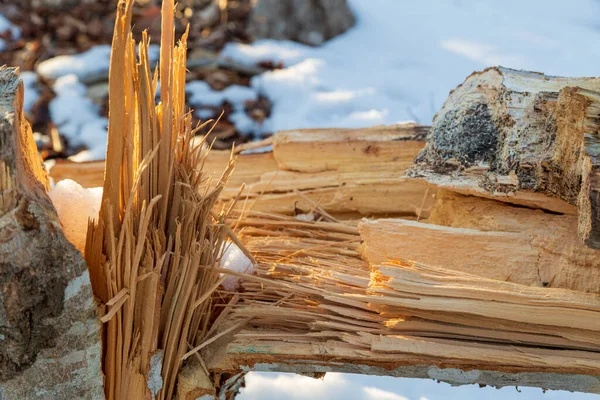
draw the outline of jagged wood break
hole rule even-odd
[[[247,327],[217,344],[201,350],[202,357],[213,371],[234,371],[238,368],[309,373],[333,371],[433,378],[456,383],[478,383],[502,386],[511,384],[596,392],[600,391],[600,342],[598,338],[600,302],[597,292],[587,293],[569,288],[567,283],[551,282],[552,289],[539,282],[525,282],[529,274],[525,266],[498,280],[494,265],[489,264],[471,272],[464,272],[442,260],[426,264],[406,261],[386,261],[401,258],[406,252],[373,251],[400,242],[393,234],[416,236],[416,240],[427,241],[428,235],[404,229],[391,219],[337,222],[329,219],[315,223],[279,215],[250,212],[240,221],[241,239],[258,261],[257,278],[244,278],[242,291],[228,317],[229,321],[249,321]],[[542,213],[481,199],[483,207],[492,202],[509,214],[512,209],[535,214]],[[597,272],[589,269],[574,273],[581,278],[598,282]],[[477,198],[465,207],[474,210],[473,220],[483,219],[486,213],[473,208]],[[437,200],[433,210],[447,208],[448,196]],[[439,252],[454,244],[448,238],[448,245],[432,247],[428,252]],[[187,364],[182,374],[190,377],[197,365]],[[497,257],[508,248],[487,248]],[[373,232],[371,226],[383,225],[378,232]],[[431,224],[431,228],[443,230],[443,226]],[[466,372],[458,374],[454,367]]]
[[[590,248],[600,249],[600,209],[598,205],[596,170],[598,166],[598,135],[600,112],[600,78],[566,78],[546,76],[542,74],[495,67],[473,74],[454,90],[434,119],[430,140],[417,159],[418,164],[409,174],[461,193],[490,197],[511,203],[563,213],[576,213],[578,207],[580,236]]]
[[[238,368],[309,373],[333,371],[433,378],[459,384],[519,385],[596,392],[600,392],[600,371],[595,363],[599,353],[596,326],[580,326],[599,312],[600,253],[585,246],[577,237],[577,215],[556,213],[433,188],[418,184],[418,180],[402,177],[404,152],[419,151],[418,142],[398,140],[398,128],[356,130],[349,139],[347,131],[326,130],[276,133],[272,153],[240,154],[230,182],[245,183],[251,200],[236,211],[247,210],[238,225],[241,239],[258,261],[258,278],[244,277],[242,293],[232,298],[222,319],[227,322],[210,334],[214,341],[198,350],[210,371],[235,373]],[[214,388],[205,381],[202,364],[190,356],[179,377],[178,397],[194,399]],[[227,160],[217,153],[208,156],[205,166],[216,171]],[[328,153],[327,168],[306,160]],[[526,315],[536,314],[536,320],[522,321],[523,311],[516,312],[515,304],[527,307]],[[372,188],[371,202],[367,195],[355,203],[351,198]],[[249,326],[235,335],[235,325],[250,319]],[[236,193],[231,187],[220,194],[225,202]],[[332,192],[319,198],[317,185]],[[376,131],[383,132],[379,141],[370,141]],[[425,294],[415,282],[433,290]],[[412,285],[394,285],[405,279]],[[277,209],[280,214],[268,213],[269,208]],[[411,196],[413,186],[422,188]],[[295,178],[282,181],[280,175]]]
[[[214,205],[234,166],[230,157],[220,178],[211,183],[202,168],[207,152],[202,142],[193,147],[192,138],[200,127],[192,128],[192,115],[185,108],[186,32],[178,45],[174,46],[173,1],[163,1],[160,64],[152,76],[148,56],[149,39],[145,32],[136,58],[136,44],[131,35],[131,19],[133,0],[121,0],[118,5],[109,74],[109,131],[103,195],[99,221],[90,221],[85,252],[94,291],[101,304],[101,319],[105,324],[103,359],[106,398],[111,399],[173,399],[182,357],[190,348],[203,342],[220,310],[212,296],[223,279],[213,268],[219,261],[226,239],[232,233],[226,224],[226,210],[216,214]],[[154,98],[160,77],[160,103],[155,105]]]
[[[494,69],[482,74],[490,81],[488,90],[474,97],[456,90],[451,98],[463,110],[446,117],[455,138],[435,138],[435,132],[417,167],[418,179],[404,178],[407,155],[419,152],[423,140],[385,128],[363,130],[280,132],[272,139],[273,151],[262,154],[241,154],[238,159],[246,168],[236,171],[230,182],[246,182],[250,201],[233,212],[242,241],[258,262],[257,276],[244,278],[241,292],[231,296],[204,341],[181,356],[187,360],[178,378],[177,398],[190,400],[216,391],[207,374],[231,376],[224,386],[236,387],[239,369],[318,373],[334,371],[432,378],[459,384],[519,385],[600,393],[600,343],[598,339],[600,254],[577,239],[578,216],[573,204],[579,194],[577,179],[582,164],[577,146],[583,144],[585,130],[594,131],[581,121],[594,110],[588,90],[559,88],[568,84],[594,85],[595,80],[541,79],[539,74]],[[228,154],[205,159],[211,170],[229,161]],[[475,128],[483,124],[485,131],[464,129],[453,115],[467,118]],[[225,204],[238,193],[227,187],[220,193]],[[422,182],[422,176],[440,186],[429,189]],[[503,135],[513,138],[504,144],[498,141]],[[451,148],[461,142],[467,150]],[[470,101],[486,103],[472,108]],[[543,149],[545,162],[538,162]],[[491,112],[499,104],[506,108]]]

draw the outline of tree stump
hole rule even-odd
[[[0,399],[52,399],[103,398],[102,379],[100,368],[101,339],[99,322],[96,317],[96,305],[93,298],[87,268],[82,256],[64,236],[57,214],[46,192],[49,186],[30,128],[23,115],[23,86],[19,79],[18,69],[0,67]]]

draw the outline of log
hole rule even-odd
[[[103,378],[100,368],[101,338],[99,322],[96,317],[96,305],[93,298],[87,268],[82,256],[64,236],[57,214],[46,192],[49,186],[30,128],[23,115],[23,86],[19,79],[18,70],[4,67],[0,69],[0,261],[0,372],[0,397],[8,399],[52,398],[57,399],[86,398],[103,398]]]
[[[542,74],[495,67],[472,75],[453,91],[434,120],[429,142],[416,159],[417,165],[409,172],[409,176],[422,178],[431,183],[465,194],[470,194],[554,212],[579,214],[579,235],[590,248],[600,248],[600,231],[597,208],[595,176],[597,147],[598,119],[600,111],[600,78],[570,78],[550,77]]]
[[[180,373],[179,397],[186,398],[217,392],[214,384],[207,383],[207,376],[234,376],[241,370],[270,370],[315,373],[334,371],[433,378],[457,384],[530,385],[547,388],[600,392],[600,344],[596,320],[599,274],[597,253],[578,240],[576,208],[563,200],[567,213],[547,212],[543,202],[557,203],[545,193],[538,193],[538,203],[527,203],[528,207],[428,187],[416,179],[401,176],[422,145],[421,136],[405,127],[352,130],[279,131],[271,141],[272,152],[247,154],[244,148],[221,200],[228,202],[238,194],[237,186],[245,182],[249,201],[231,216],[244,244],[258,263],[256,277],[242,276],[242,290],[231,301],[219,328],[207,336],[211,341],[197,353],[205,364],[189,362]],[[364,189],[364,202],[353,211],[338,197],[326,202],[316,195],[317,189],[338,192],[347,186],[353,195]],[[217,171],[226,153],[219,153],[204,164],[207,171]],[[419,195],[408,195],[412,184],[419,188]],[[394,191],[381,190],[388,185]],[[361,214],[370,218],[356,219]]]
[[[241,185],[246,186],[236,207],[283,214],[308,213],[317,205],[330,214],[356,217],[373,215],[406,216],[426,215],[435,193],[426,183],[406,179],[402,176],[422,147],[429,128],[412,124],[381,126],[364,129],[330,129],[289,131],[277,132],[272,139],[272,151],[261,153],[246,153],[242,145],[236,161],[236,169],[221,196],[222,202],[229,202],[237,197]],[[73,179],[85,187],[102,186],[104,162],[83,163],[57,162],[50,168],[50,175],[55,182],[65,179]],[[211,151],[204,166],[207,175],[218,177],[229,161],[230,151]]]

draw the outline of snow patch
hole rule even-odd
[[[76,75],[70,74],[57,79],[53,87],[57,95],[49,104],[49,109],[52,120],[62,135],[67,138],[71,147],[85,146],[89,150],[82,155],[77,155],[77,161],[86,161],[104,159],[107,139],[107,131],[108,119],[99,116],[99,107],[90,99],[86,97],[87,90],[85,85],[81,83]]]
[[[247,257],[237,245],[229,241],[225,246],[225,250],[220,262],[220,267],[241,273],[252,274],[254,270],[251,260]],[[238,287],[239,278],[236,276],[228,276],[223,282],[223,287],[228,291],[235,291]]]
[[[268,153],[273,151],[273,145],[266,145],[268,146],[259,147],[259,148],[243,150],[240,154],[255,154]]]
[[[551,75],[574,76],[598,76],[596,66],[600,59],[600,51],[586,45],[600,38],[596,22],[600,16],[600,4],[592,0],[575,0],[576,6],[556,0],[521,2],[517,0],[502,2],[487,0],[476,2],[441,2],[434,0],[411,2],[376,0],[348,0],[357,18],[357,25],[342,35],[315,48],[287,41],[259,40],[250,45],[230,43],[220,55],[251,66],[263,61],[282,62],[285,68],[267,72],[252,79],[252,88],[272,100],[273,108],[269,121],[271,131],[290,129],[335,127],[358,128],[376,124],[392,124],[398,121],[413,121],[429,125],[434,114],[442,105],[449,93],[473,71],[500,64],[506,67],[544,72]],[[580,54],[586,54],[586,62],[580,62]],[[580,41],[585,36],[589,41]]]
[[[363,391],[366,396],[366,400],[409,400],[407,397],[401,396],[395,393],[387,391],[374,387],[363,387]]]
[[[249,117],[245,112],[245,106],[246,102],[258,100],[257,91],[245,86],[237,85],[232,85],[221,91],[214,91],[205,81],[191,81],[186,86],[186,91],[188,95],[188,99],[191,106],[200,109],[195,113],[202,118],[209,118],[213,114],[202,107],[220,107],[226,102],[230,103],[233,107],[234,111],[229,118],[239,132],[244,135],[258,135],[269,130],[270,125],[267,123],[260,123]]]
[[[151,357],[150,364],[150,371],[148,375],[148,379],[147,386],[152,394],[152,398],[154,399],[162,388],[164,383],[161,375],[162,371],[163,358],[164,352],[163,350],[159,350]]]
[[[57,79],[61,77],[74,74],[81,79],[89,76],[102,73],[108,73],[111,49],[110,45],[99,45],[79,54],[58,56],[41,62],[37,67],[36,71],[41,75],[47,79]]]
[[[54,80],[64,76],[74,74],[81,80],[91,77],[106,74],[107,77],[110,64],[111,45],[98,45],[80,54],[59,56],[43,61],[37,66],[36,71],[45,78]],[[159,45],[151,45],[149,49],[149,56],[151,63],[157,62],[159,54]]]
[[[102,188],[94,188],[86,189],[81,187],[77,182],[68,179],[60,181],[50,190],[49,195],[56,209],[65,234],[68,240],[75,245],[78,250],[83,251],[85,244],[88,222],[89,219],[98,219],[102,196]]]
[[[214,91],[205,81],[193,81],[186,84],[186,91],[189,97],[189,103],[193,106],[219,106],[228,101],[236,110],[243,110],[245,102],[256,100],[258,96],[256,92],[249,87],[238,85],[232,85],[221,91]]]
[[[33,72],[29,71],[24,71],[20,73],[20,77],[23,82],[24,88],[24,112],[30,112],[33,106],[37,100],[39,98],[40,94],[36,87],[38,80],[37,74]]]
[[[291,41],[281,41],[270,39],[256,40],[252,45],[242,44],[227,43],[220,54],[220,58],[232,60],[241,64],[253,66],[262,62],[268,62],[281,63],[285,66],[291,66],[305,59],[312,48],[305,46],[300,46],[296,43]]]

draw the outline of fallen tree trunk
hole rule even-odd
[[[407,166],[408,155],[421,147],[420,142],[393,129],[376,128],[372,130],[291,132],[277,133],[273,139],[273,151],[260,154],[239,154],[237,167],[222,198],[226,202],[237,196],[236,186],[246,181],[246,192],[251,200],[238,210],[237,227],[242,241],[259,264],[256,278],[244,277],[242,292],[230,298],[220,328],[211,333],[208,340],[192,353],[180,375],[179,398],[190,398],[217,393],[211,372],[223,386],[241,370],[266,370],[300,372],[310,374],[332,371],[433,378],[457,384],[524,385],[600,393],[600,345],[597,321],[600,274],[598,252],[585,246],[577,237],[577,217],[572,206],[563,201],[565,213],[549,212],[544,205],[556,201],[544,194],[528,207],[421,186],[418,196],[406,195],[419,180],[401,177]],[[315,195],[315,187],[340,191],[347,185],[354,194],[365,189],[364,201],[350,213],[345,202],[324,201]],[[208,171],[221,169],[223,153],[217,152],[205,165]],[[389,182],[395,189],[387,194],[376,189]],[[360,222],[359,214],[370,216]]]
[[[89,277],[83,257],[64,236],[55,210],[47,195],[48,181],[29,126],[23,115],[23,88],[16,69],[0,68],[0,399],[17,399],[51,398],[56,399],[89,398],[103,398],[103,378],[100,368],[101,338],[99,322],[96,317],[96,306],[92,295]]]

